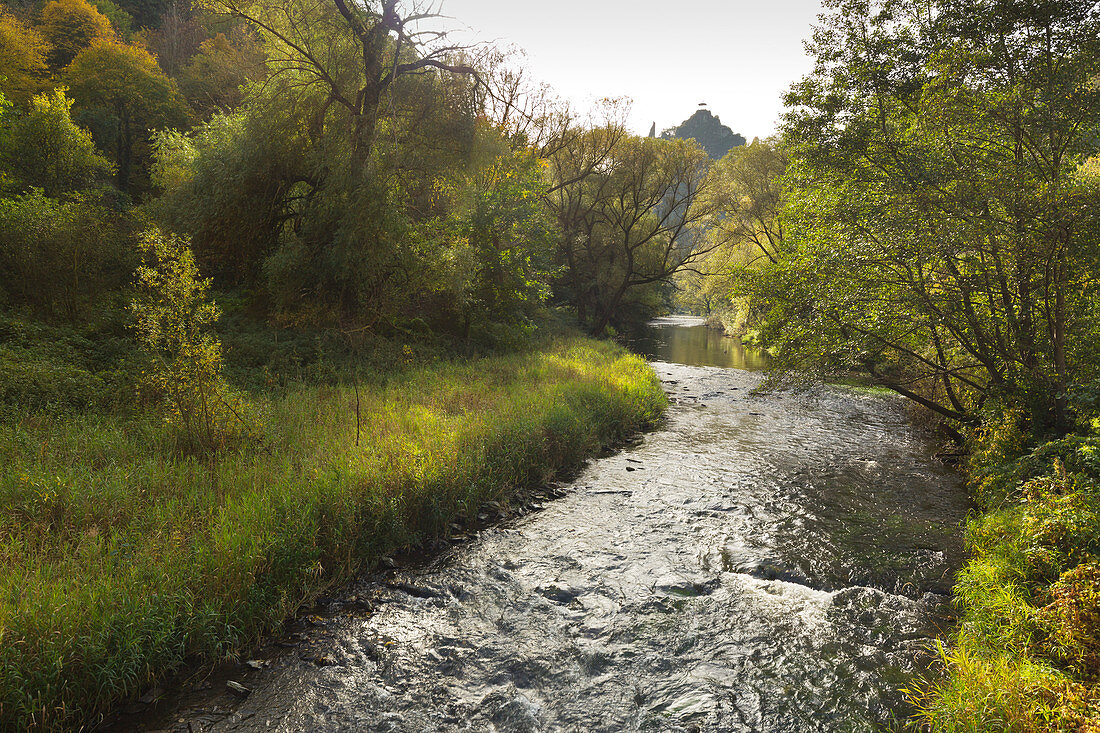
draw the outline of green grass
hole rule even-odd
[[[475,514],[486,500],[506,501],[515,491],[574,467],[604,446],[657,420],[666,403],[658,381],[643,361],[609,344],[565,338],[537,351],[465,362],[442,362],[360,390],[361,445],[356,447],[356,396],[351,387],[305,386],[249,405],[258,441],[216,459],[179,457],[164,422],[155,417],[55,416],[45,412],[0,425],[0,643],[0,729],[61,730],[87,724],[184,661],[221,658],[273,628],[306,599],[391,552],[446,533],[450,521]]]
[[[915,693],[923,724],[930,730],[960,733],[979,733],[1000,732],[1023,733],[1096,731],[1095,722],[1087,718],[1088,689],[1053,668],[1016,653],[998,651],[974,644],[964,636],[961,644],[950,651],[941,650],[940,661],[946,676],[932,687]]]
[[[1100,732],[1100,461],[1100,438],[1077,435],[1044,444],[1013,459],[994,443],[1013,443],[1002,435],[990,435],[975,453],[979,465],[971,466],[971,481],[988,510],[968,521],[967,544],[971,557],[959,576],[954,595],[963,617],[949,649],[941,649],[938,676],[926,680],[912,694],[922,728],[953,733],[1005,732]]]

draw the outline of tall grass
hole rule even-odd
[[[957,733],[1082,733],[1099,730],[1094,721],[1088,720],[1087,706],[1089,695],[1087,688],[1059,671],[1017,653],[997,651],[971,643],[965,636],[961,645],[949,651],[941,649],[940,660],[946,676],[932,687],[916,695],[923,722],[930,730]]]
[[[259,443],[213,458],[180,457],[159,419],[27,417],[0,427],[0,693],[0,730],[59,730],[87,724],[187,659],[210,659],[225,655],[270,629],[323,587],[376,561],[384,554],[446,532],[452,520],[473,515],[486,500],[506,501],[515,491],[574,467],[603,446],[656,420],[666,403],[658,382],[644,362],[608,344],[567,338],[537,352],[439,364],[364,389],[306,386],[249,406]],[[356,403],[362,425],[357,445]]]
[[[1100,437],[1074,436],[1045,443],[1015,458],[991,442],[1013,443],[995,435],[975,452],[977,464],[971,467],[971,482],[988,511],[969,520],[966,540],[971,557],[959,576],[954,598],[962,612],[962,621],[949,649],[941,649],[939,676],[928,680],[914,694],[923,728],[950,733],[1008,732],[1021,733],[1100,733]]]

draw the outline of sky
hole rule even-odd
[[[441,9],[454,40],[514,44],[527,51],[527,68],[534,79],[550,84],[558,94],[585,110],[603,97],[628,97],[634,101],[628,123],[634,132],[645,135],[654,121],[659,132],[688,118],[702,103],[734,131],[750,139],[775,133],[782,107],[782,92],[813,68],[802,44],[821,10],[821,0],[633,0],[444,0]]]

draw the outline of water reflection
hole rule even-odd
[[[695,366],[710,366],[757,371],[765,369],[768,365],[767,353],[743,346],[738,340],[725,336],[719,331],[707,328],[702,318],[686,316],[671,316],[652,320],[644,333],[628,341],[633,350],[651,360]]]

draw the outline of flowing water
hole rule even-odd
[[[920,665],[945,618],[947,595],[960,560],[960,526],[967,506],[957,476],[930,458],[933,449],[909,426],[899,401],[837,390],[806,396],[754,393],[761,376],[750,371],[657,361],[653,364],[673,400],[665,425],[622,453],[593,461],[560,496],[533,512],[488,528],[429,563],[364,578],[339,592],[327,614],[300,623],[302,639],[288,651],[269,646],[270,667],[238,677],[255,691],[232,705],[219,695],[171,710],[162,726],[195,731],[777,731],[866,731],[882,729],[908,710],[899,688]],[[689,362],[715,363],[724,346],[691,322],[665,323],[654,336],[655,353]],[[759,364],[760,357],[738,351],[741,366]],[[351,612],[367,603],[374,612]]]

